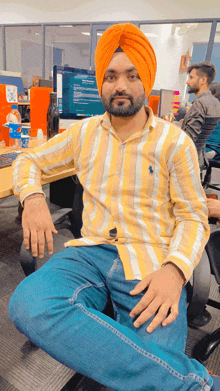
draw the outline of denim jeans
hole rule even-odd
[[[195,360],[187,357],[184,352],[187,335],[186,304],[186,292],[183,288],[179,306],[179,315],[173,323],[165,327],[160,326],[151,334],[146,333],[146,328],[150,320],[137,329],[133,325],[134,319],[129,317],[129,313],[142,296],[142,293],[136,296],[129,295],[129,291],[133,289],[137,281],[126,281],[121,261],[116,246],[100,245],[99,246],[66,248],[54,256],[36,272],[24,279],[16,289],[10,301],[9,314],[19,331],[23,333],[34,343],[60,362],[82,374],[87,376],[117,391],[137,391],[148,390],[169,391],[186,390],[197,391],[201,390],[210,391],[212,380],[204,366]],[[110,297],[114,310],[114,320],[102,313]]]

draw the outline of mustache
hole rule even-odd
[[[126,97],[132,102],[133,102],[133,98],[132,95],[129,94],[123,91],[121,92],[117,92],[111,95],[110,95],[109,99],[110,97],[110,102],[112,102],[116,97],[120,97],[121,96]]]

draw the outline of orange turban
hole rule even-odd
[[[116,49],[120,46],[123,51],[127,56],[136,68],[144,87],[146,97],[148,97],[154,84],[156,73],[156,57],[153,49],[149,41],[141,30],[131,23],[115,24],[107,29],[98,42],[95,54],[96,78],[100,96],[105,72]]]

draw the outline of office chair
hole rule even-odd
[[[220,300],[220,228],[217,228],[216,231],[212,232],[209,239],[205,249],[205,254],[203,253],[203,257],[201,268],[197,270],[195,268],[194,278],[196,279],[194,283],[196,291],[199,285],[199,293],[195,292],[193,299],[188,308],[189,314],[194,313],[195,306],[198,305],[201,307],[199,299],[202,297],[201,303],[209,305],[214,308],[220,310],[220,301],[217,301],[209,299],[210,277],[211,277],[210,273],[213,274],[218,285],[219,295]],[[204,337],[194,348],[193,355],[199,362],[206,361],[220,343],[220,327],[209,335]],[[203,279],[204,273],[208,273],[207,274],[205,285]],[[203,282],[200,290],[200,277]],[[202,276],[199,275],[202,267]]]
[[[209,153],[206,153],[205,151],[205,157],[207,165],[206,172],[204,178],[202,182],[203,188],[206,189],[210,188],[216,190],[216,191],[220,191],[220,185],[215,185],[211,183],[212,169],[215,168],[220,168],[220,154],[219,152],[220,144],[218,145],[206,143],[206,147],[207,147],[212,150],[215,154],[212,158],[209,158]]]
[[[200,169],[200,171],[206,170],[207,169],[209,164],[205,151],[206,143],[211,134],[214,130],[220,120],[220,116],[215,116],[217,117],[211,116],[206,116],[205,121],[202,125],[200,134],[199,134],[197,139],[194,142],[197,149]]]

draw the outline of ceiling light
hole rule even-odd
[[[90,35],[90,32],[81,32],[81,34],[86,35]]]
[[[74,26],[72,25],[60,25],[57,27],[64,28],[71,28]]]

